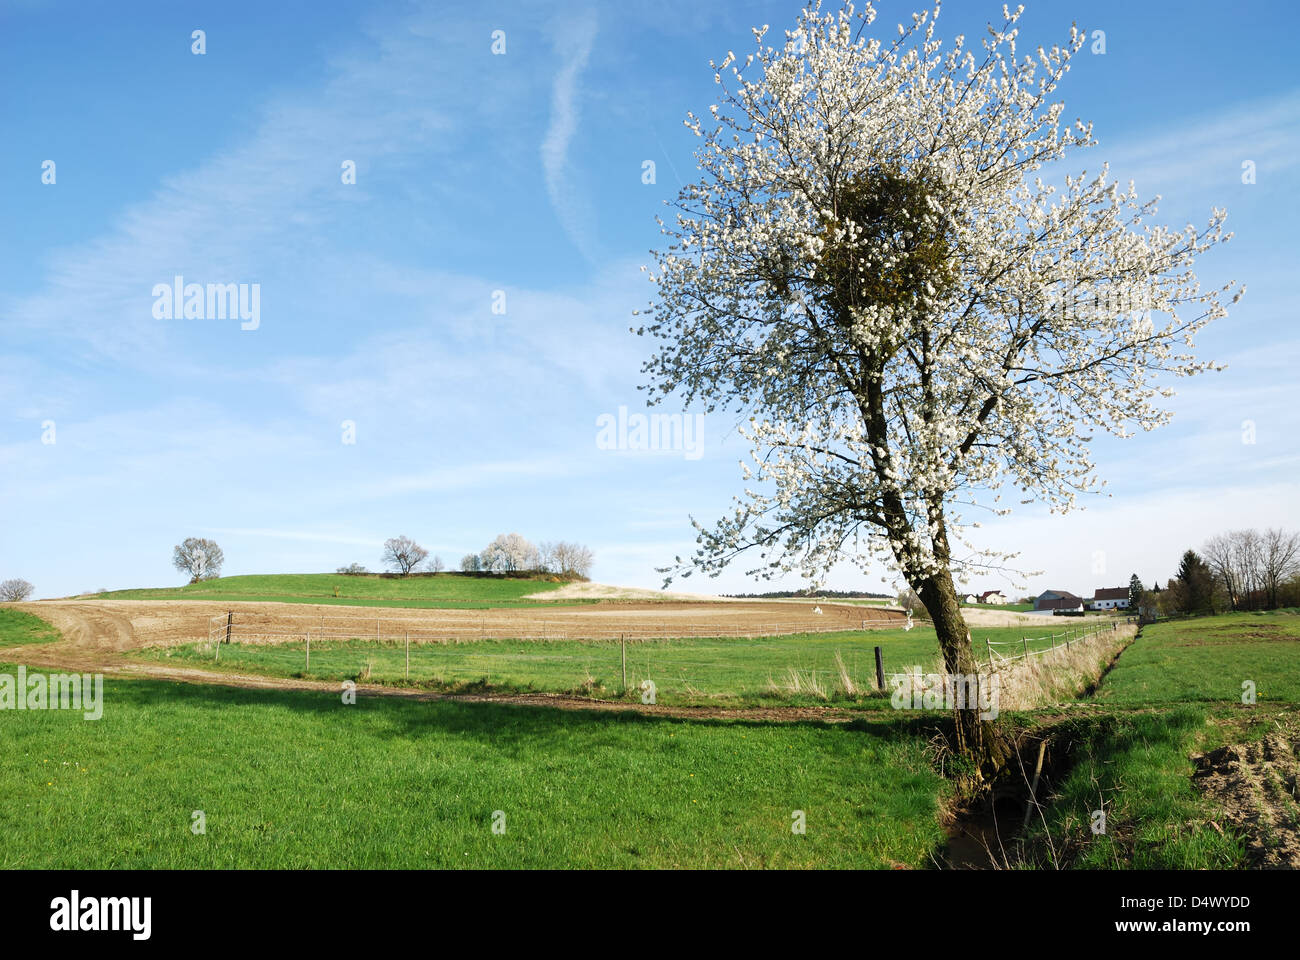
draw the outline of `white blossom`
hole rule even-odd
[[[756,545],[765,561],[750,573],[771,578],[796,571],[817,580],[847,554],[864,569],[879,560],[914,584],[968,564],[991,565],[1008,557],[977,551],[961,537],[974,510],[1004,516],[1003,487],[1064,513],[1080,494],[1099,489],[1088,444],[1099,429],[1124,438],[1168,422],[1166,377],[1182,377],[1214,368],[1191,355],[1194,334],[1225,311],[1219,299],[1231,286],[1202,291],[1192,268],[1197,256],[1224,239],[1225,212],[1214,209],[1205,228],[1172,229],[1151,222],[1158,200],[1141,201],[1133,183],[1120,187],[1103,162],[1046,183],[1044,168],[1095,146],[1090,122],[1066,120],[1055,90],[1087,36],[1072,27],[1069,43],[1016,58],[1019,6],[974,49],[960,36],[947,46],[934,35],[940,7],[914,16],[893,41],[862,36],[876,14],[871,6],[825,13],[814,3],[778,48],[764,44],[768,27],[754,28],[756,51],[741,61],[731,51],[716,65],[721,93],[707,120],[688,114],[703,178],[680,191],[652,279],[658,291],[643,332],[663,341],[645,367],[652,402],[677,393],[708,408],[737,407],[749,416],[741,431],[754,447],[734,510],[709,528],[697,523],[699,548],[690,565],[715,575],[739,553]],[[897,295],[826,306],[833,268],[852,271],[845,285],[902,276],[931,237],[941,237],[945,267]],[[925,186],[916,203],[894,210],[891,230],[848,216],[847,192],[882,172]],[[849,267],[828,267],[828,256],[843,251]]]

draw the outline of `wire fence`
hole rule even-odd
[[[884,645],[871,652],[851,644],[842,652],[796,652],[792,660],[773,661],[771,652],[756,648],[738,657],[708,659],[695,644],[673,644],[673,640],[775,639],[797,633],[860,632],[883,628],[906,628],[906,620],[880,617],[859,618],[856,623],[787,621],[736,625],[663,621],[644,625],[640,630],[594,628],[575,632],[570,622],[514,622],[498,637],[479,622],[433,623],[426,618],[334,616],[277,617],[232,611],[208,619],[206,651],[219,663],[224,644],[245,644],[240,656],[271,667],[317,674],[394,681],[418,678],[455,682],[539,683],[545,688],[576,689],[589,682],[633,688],[650,678],[663,689],[695,694],[766,690],[787,693],[884,693],[901,678],[915,676],[919,668],[896,673],[884,670]],[[1119,625],[1113,622],[1013,640],[984,640],[987,662],[977,662],[977,669],[992,674],[1115,631]],[[574,641],[530,648],[478,648],[479,641]]]
[[[635,625],[618,621],[603,623],[591,616],[576,615],[543,619],[470,617],[436,619],[410,617],[306,615],[299,617],[251,612],[233,611],[208,618],[206,637],[208,644],[257,642],[272,643],[305,640],[353,640],[370,639],[380,642],[462,642],[476,640],[630,640],[728,638],[756,638],[806,633],[829,633],[901,627],[908,623],[899,617],[879,616],[812,615],[766,622],[743,619],[735,620],[639,619]]]

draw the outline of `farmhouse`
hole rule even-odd
[[[1078,611],[1082,612],[1084,608],[1084,601],[1079,597],[1066,590],[1048,590],[1039,595],[1035,600],[1033,608],[1037,611],[1054,611],[1059,610]]]
[[[1088,601],[1088,608],[1092,610],[1102,610],[1127,609],[1129,605],[1129,587],[1118,587],[1116,588],[1101,588],[1096,591],[1094,597]]]
[[[979,598],[977,595],[968,593],[964,595],[962,599],[964,603],[972,604],[979,602]]]
[[[978,602],[986,604],[1004,604],[1008,602],[1007,597],[997,590],[989,590],[981,594],[978,599]]]

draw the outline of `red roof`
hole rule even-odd
[[[1128,599],[1129,595],[1129,587],[1118,587],[1116,588],[1101,588],[1096,591],[1093,600],[1113,600]]]

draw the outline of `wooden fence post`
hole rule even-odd
[[[225,641],[228,645],[231,641],[233,623],[233,611],[227,613],[228,614],[225,637]]]
[[[1022,829],[1027,828],[1033,810],[1037,808],[1036,793],[1040,778],[1047,742],[1044,738],[1040,743],[1035,772],[1031,787],[1031,794],[1026,809]]]
[[[991,649],[991,643],[988,637],[986,637],[986,648],[988,656],[989,666],[991,672],[993,669],[993,657]]]
[[[409,632],[407,632],[405,636],[405,656],[406,662],[405,664],[406,676],[409,680],[410,664]]]
[[[1022,636],[1023,654],[1022,659],[1027,661],[1028,653],[1027,643],[1027,639]]]
[[[622,675],[622,686],[623,690],[627,690],[626,661],[626,643],[624,634],[620,634],[621,657]]]
[[[874,648],[876,675],[878,688],[882,693],[885,688],[882,651],[881,646],[875,646]]]
[[[310,668],[310,631],[308,628],[306,635],[306,653],[304,673],[308,673]]]

